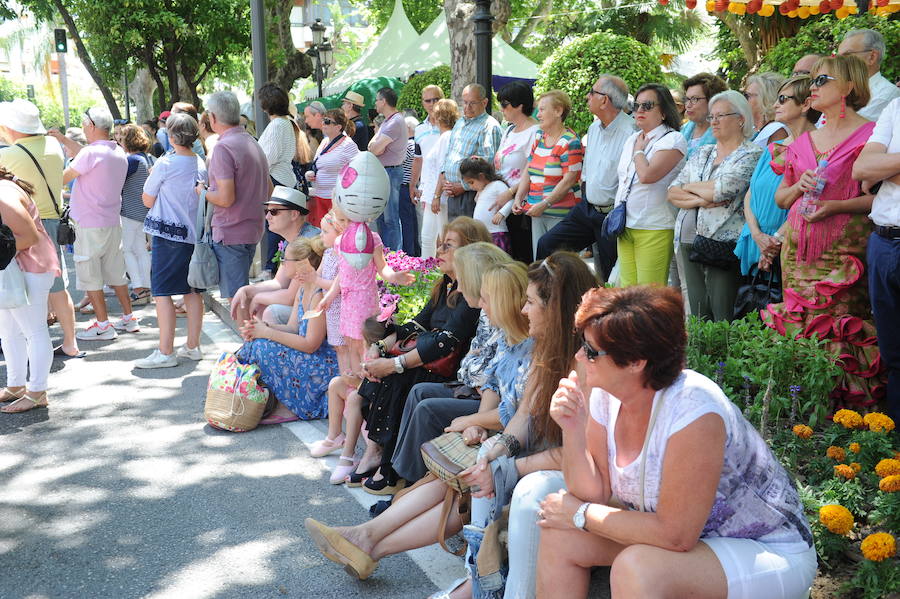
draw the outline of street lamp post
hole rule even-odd
[[[476,81],[483,86],[489,99],[491,98],[492,82],[492,22],[494,18],[491,13],[490,0],[476,0],[476,8],[473,16],[476,58]]]
[[[316,58],[316,64],[314,76],[318,87],[318,95],[320,99],[323,95],[323,82],[327,76],[329,70],[333,64],[334,57],[333,52],[334,49],[329,40],[324,37],[326,28],[320,19],[316,19],[311,26],[313,46],[306,52],[311,56]]]

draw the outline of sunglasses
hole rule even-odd
[[[719,121],[725,117],[739,115],[739,113],[735,112],[726,113],[715,115],[707,115],[706,120],[711,123]]]
[[[796,96],[792,95],[782,95],[784,94],[780,95],[776,98],[777,103],[782,105],[786,103],[788,99],[792,99],[797,100]]]
[[[281,212],[289,211],[293,210],[289,208],[282,208],[280,209],[265,209],[264,212],[267,215],[276,215]]]
[[[441,98],[427,98],[422,100],[422,102],[426,104],[431,104],[436,102]]]
[[[599,357],[607,355],[606,351],[595,349],[591,346],[582,333],[581,346],[589,362],[593,362]]]
[[[647,112],[653,109],[658,103],[652,101],[650,102],[633,102],[632,107],[633,112],[643,111]]]
[[[590,89],[588,93],[589,95],[593,95],[604,96],[608,97],[608,94],[592,89]]]
[[[451,244],[447,242],[444,242],[436,246],[437,250],[442,252],[452,250],[458,249],[458,246]]]
[[[815,86],[819,88],[824,86],[830,81],[836,81],[836,78],[825,74],[821,74],[813,78],[811,82],[811,86]]]
[[[92,126],[96,127],[96,125],[92,118],[90,114],[90,109],[86,109],[84,114],[87,118]]]
[[[512,103],[506,100],[499,101],[502,108],[506,108],[510,106],[511,104]]]
[[[336,124],[335,121],[329,118],[325,118],[324,117],[323,122],[325,125],[329,125]]]

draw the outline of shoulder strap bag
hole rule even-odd
[[[735,253],[736,241],[729,242],[716,240],[710,237],[703,236],[698,233],[695,237],[688,255],[688,259],[693,262],[726,270],[730,269],[740,261]],[[713,155],[712,149],[708,155],[707,160],[700,174],[700,181],[706,181],[711,175],[707,175],[707,170]],[[722,161],[723,165],[727,157]]]
[[[59,220],[59,224],[57,232],[57,243],[62,246],[74,243],[75,237],[75,232],[70,223],[69,210],[69,206],[65,205],[61,213],[59,207],[59,203],[39,163],[32,153],[23,144],[14,144],[22,149],[27,154],[34,164],[44,181],[48,191],[54,210],[57,214]]]
[[[204,190],[199,199],[196,220],[196,243],[189,264],[187,279],[188,284],[194,289],[208,289],[219,284],[219,267],[212,246],[211,221],[213,211],[209,209],[209,205],[206,199],[206,190]]]

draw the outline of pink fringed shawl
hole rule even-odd
[[[868,122],[858,128],[846,139],[835,147],[827,156],[822,156],[829,162],[825,173],[827,181],[820,199],[842,201],[857,197],[861,194],[860,183],[852,179],[851,174],[853,164],[870,136],[874,127],[875,122]],[[808,223],[799,212],[801,202],[797,200],[791,207],[788,216],[789,223],[798,233],[796,261],[809,264],[817,260],[826,248],[831,246],[842,235],[851,215],[847,213],[836,214],[816,223]],[[816,170],[818,159],[809,132],[802,135],[786,149],[786,156],[784,181],[786,185],[793,185],[807,169]]]

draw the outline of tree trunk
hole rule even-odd
[[[294,4],[294,0],[268,0],[265,4],[265,13],[268,55],[267,73],[269,81],[275,83],[289,93],[297,79],[309,77],[313,72],[313,66],[311,58],[295,48],[291,34],[290,13]]]
[[[155,119],[157,114],[153,106],[152,100],[153,92],[157,86],[155,82],[151,77],[149,69],[143,67],[136,70],[133,78],[128,85],[129,93],[135,104],[135,113],[134,122],[141,123],[150,119]]]
[[[121,119],[121,114],[111,90],[106,84],[96,69],[86,48],[80,36],[74,20],[61,0],[52,0],[55,8],[62,18],[70,36],[73,40],[75,44],[78,56],[82,63],[101,93],[113,118],[116,119]]]
[[[496,35],[498,33],[506,31],[511,12],[510,0],[492,0],[490,9],[494,19],[492,23],[492,34]]]
[[[528,19],[524,23],[512,41],[510,45],[518,46],[522,46],[525,40],[533,34],[537,26],[551,11],[553,7],[553,0],[539,0],[532,13]]]
[[[463,87],[476,81],[476,60],[474,28],[471,18],[474,12],[475,4],[469,0],[444,0],[444,8],[450,41],[452,87],[451,92],[451,97],[461,103]]]

